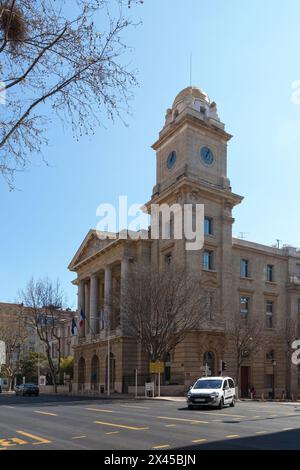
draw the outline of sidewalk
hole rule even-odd
[[[250,399],[245,398],[241,399],[238,399],[239,402],[266,403],[286,404],[295,406],[296,405],[300,406],[300,400],[296,401],[277,399],[273,400],[263,399],[265,400],[257,399]],[[186,402],[186,397],[180,396],[172,396],[174,397],[166,396],[162,396],[158,397],[148,397],[145,399],[158,400],[164,400],[178,402]],[[142,398],[144,397],[140,397],[138,398]]]

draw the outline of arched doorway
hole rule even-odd
[[[97,355],[96,354],[92,357],[91,364],[91,389],[94,390],[98,390],[99,388],[99,359]]]
[[[82,356],[79,360],[78,365],[78,390],[80,391],[84,391],[85,381],[85,368],[86,370],[85,364],[85,360]]]
[[[203,367],[205,368],[205,372],[204,375],[211,375],[209,376],[215,375],[215,357],[214,353],[210,351],[206,351],[203,356]]]
[[[115,389],[115,357],[113,353],[110,353],[110,390],[112,393]],[[106,388],[107,390],[108,378],[108,356],[106,356]]]
[[[171,379],[171,358],[169,353],[165,355],[164,360],[164,383],[170,383]]]

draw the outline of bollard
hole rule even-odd
[[[264,401],[264,393],[262,393],[261,396],[261,400]]]

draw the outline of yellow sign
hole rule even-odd
[[[163,373],[164,371],[164,363],[162,362],[156,361],[158,362],[150,362],[150,373]]]

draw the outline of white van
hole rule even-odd
[[[196,406],[208,405],[217,407],[221,410],[226,405],[235,406],[236,397],[234,380],[229,377],[204,377],[198,379],[190,388],[187,394],[187,403],[189,410]]]

